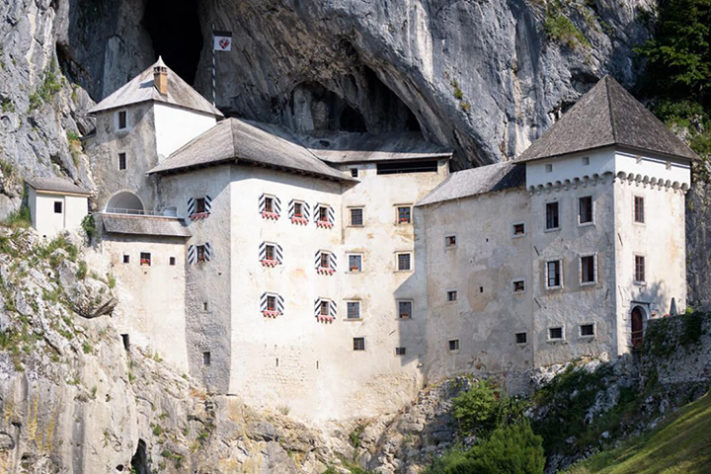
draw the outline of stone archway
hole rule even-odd
[[[631,342],[633,348],[639,348],[643,342],[644,332],[644,325],[645,313],[644,309],[640,306],[635,306],[631,312]]]
[[[106,212],[111,213],[119,213],[142,214],[144,210],[143,204],[140,198],[135,194],[129,191],[122,191],[113,195],[108,201],[106,207]]]

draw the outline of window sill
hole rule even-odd
[[[360,274],[364,272],[361,270],[350,270],[345,273],[352,274]]]
[[[553,286],[551,287],[546,287],[546,290],[553,291],[561,290],[564,288],[561,286]]]
[[[645,281],[633,281],[633,284],[637,286],[643,287],[646,286],[647,282]]]
[[[525,232],[524,234],[514,234],[510,237],[513,239],[516,239],[525,237],[526,236]],[[556,230],[558,229],[554,229],[552,230]]]
[[[364,224],[350,224],[346,227],[353,228],[361,228],[365,227]]]
[[[362,316],[357,318],[345,318],[344,321],[355,322],[362,322],[363,320]]]
[[[515,296],[521,296],[525,294],[525,290],[517,290],[513,292],[514,297]]]
[[[583,287],[591,287],[596,285],[597,283],[597,281],[592,281],[588,282],[580,282],[580,286]]]
[[[410,269],[397,269],[399,270],[395,270],[394,273],[410,273],[414,270]]]
[[[554,232],[560,231],[561,229],[560,227],[557,227],[553,228],[546,228],[544,231],[545,233]]]
[[[595,339],[595,335],[581,335],[577,338],[584,340],[591,340]]]
[[[546,343],[564,343],[566,342],[565,339],[547,339]]]
[[[646,225],[646,222],[633,221],[633,224],[636,225],[642,226]]]

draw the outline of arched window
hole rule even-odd
[[[644,332],[644,310],[640,306],[636,306],[632,309],[631,316],[631,340],[633,348],[639,348],[643,342]]]
[[[111,213],[142,214],[144,210],[144,207],[139,197],[133,193],[128,191],[123,191],[115,194],[108,201],[106,208],[106,212]]]

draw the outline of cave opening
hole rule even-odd
[[[203,43],[203,39],[198,14],[198,0],[183,0],[177,2],[173,0],[147,0],[143,20],[143,24],[151,38],[155,57],[162,56],[165,63],[183,79],[190,84],[194,83]]]
[[[137,474],[151,474],[151,471],[148,462],[146,451],[146,442],[139,438],[137,449],[135,453],[131,459],[131,471]]]

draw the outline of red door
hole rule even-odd
[[[632,309],[631,318],[631,334],[632,346],[636,348],[640,347],[642,343],[643,339],[643,310],[638,306]]]

